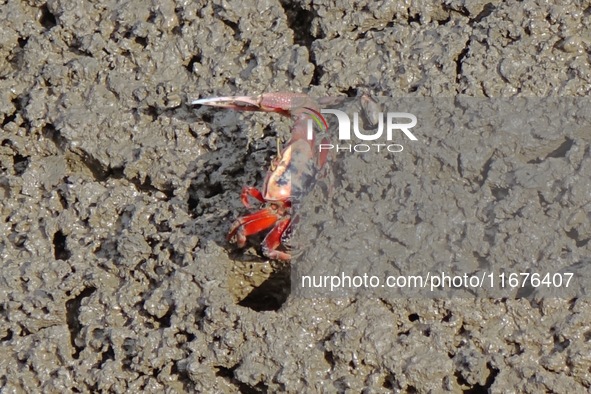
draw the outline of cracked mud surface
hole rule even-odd
[[[304,298],[290,295],[289,266],[261,258],[256,246],[242,251],[231,249],[223,239],[232,220],[245,211],[238,198],[242,185],[260,186],[274,152],[276,136],[288,137],[290,120],[267,114],[240,114],[185,106],[189,98],[286,90],[309,91],[313,96],[371,94],[394,97],[430,97],[587,96],[591,90],[588,54],[591,49],[590,10],[573,1],[551,3],[528,1],[513,5],[487,1],[410,2],[308,1],[259,1],[255,7],[238,1],[184,2],[100,1],[2,1],[0,37],[0,262],[0,385],[7,392],[275,392],[509,392],[583,392],[591,388],[591,339],[588,299],[524,299]],[[589,128],[556,137],[543,135],[538,148],[512,156],[510,151],[481,157],[494,143],[466,152],[459,166],[444,144],[436,152],[445,175],[480,184],[482,193],[497,196],[507,193],[502,178],[486,180],[478,175],[501,176],[505,167],[519,175],[533,169],[541,177],[566,178],[578,167],[580,183],[570,185],[568,196],[544,195],[556,205],[556,216],[531,213],[541,222],[558,218],[566,225],[547,250],[542,247],[542,258],[576,263],[590,251],[589,185],[580,174],[589,174]],[[519,238],[519,209],[527,206],[527,192],[517,205],[497,206],[508,218],[497,223],[517,235],[506,242],[519,253],[531,242]],[[421,203],[421,173],[412,173],[411,196],[398,220],[408,227]],[[560,202],[580,207],[567,219],[560,217]],[[389,188],[386,182],[367,190],[377,196]],[[441,192],[441,207],[449,206],[453,197]],[[476,209],[480,201],[467,199],[468,209]],[[399,163],[403,171],[414,163]]]

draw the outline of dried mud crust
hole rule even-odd
[[[589,91],[589,10],[574,2],[523,2],[513,5],[496,2],[431,2],[285,1],[267,0],[249,4],[239,1],[158,2],[128,1],[82,2],[76,1],[1,1],[0,14],[0,251],[2,267],[0,274],[0,385],[8,392],[72,391],[85,392],[336,392],[369,392],[582,391],[590,388],[589,303],[585,299],[532,301],[524,300],[307,299],[287,296],[285,267],[265,264],[263,259],[232,252],[223,240],[230,221],[243,211],[238,196],[243,184],[260,185],[272,154],[276,135],[287,136],[290,122],[270,115],[228,113],[186,107],[187,98],[217,94],[309,89],[313,95],[356,94],[360,88],[385,96],[434,96],[587,95]],[[585,201],[578,201],[583,208],[574,236],[577,256],[588,252],[589,219]],[[586,144],[580,161],[589,162],[589,148]],[[476,158],[465,165],[479,166]]]

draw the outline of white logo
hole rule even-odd
[[[408,130],[417,125],[417,117],[411,113],[397,112],[388,112],[386,118],[386,139],[392,142],[395,131],[401,131],[409,140],[414,141],[419,140]],[[337,117],[339,128],[338,136],[340,141],[347,140],[351,140],[351,122],[348,114],[343,111],[332,109],[322,109],[321,114],[332,114]],[[372,134],[363,134],[359,128],[359,113],[353,112],[353,132],[355,137],[363,141],[374,141],[380,138],[384,133],[384,114],[380,112],[378,118],[378,124],[377,131]],[[370,144],[358,144],[356,145],[341,146],[339,145],[335,146],[337,151],[344,150],[359,152],[367,152],[371,150]],[[393,144],[389,145],[383,144],[371,144],[379,152],[381,147],[386,147],[389,152],[399,152],[403,150],[402,144]],[[309,118],[308,123],[307,136],[308,140],[314,139],[312,120]],[[334,144],[320,144],[319,151],[335,149]],[[406,119],[410,122],[402,123],[395,123],[394,119]]]

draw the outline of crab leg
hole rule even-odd
[[[266,201],[260,191],[254,187],[244,186],[241,193],[241,201],[246,208],[250,208],[251,206],[250,201],[249,203],[248,199],[249,196],[254,198],[260,202],[265,203]]]
[[[275,225],[279,218],[279,216],[269,208],[264,209],[259,211],[245,216],[236,220],[233,224],[227,236],[228,241],[235,241],[239,247],[243,247],[246,242],[246,238],[250,235],[258,233]]]
[[[283,235],[291,223],[291,217],[285,217],[279,220],[278,220],[272,230],[268,233],[263,242],[263,253],[268,257],[272,259],[277,259],[287,261],[291,259],[290,254],[277,250],[281,243]]]

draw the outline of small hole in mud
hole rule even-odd
[[[278,310],[285,302],[290,294],[291,284],[290,266],[286,265],[271,274],[268,279],[252,291],[241,301],[237,304],[249,308],[258,312],[265,311]]]
[[[13,122],[16,118],[16,112],[15,112],[11,114],[6,116],[5,117],[1,124],[2,127],[7,125],[8,123]],[[5,143],[1,144],[4,145],[4,144]]]
[[[48,4],[44,4],[40,9],[41,13],[39,20],[39,23],[47,30],[49,30],[58,24],[55,16],[52,14],[47,5]]]
[[[324,358],[331,367],[334,367],[335,365],[335,361],[333,352],[327,350],[325,351],[324,352]]]
[[[19,176],[23,174],[26,170],[29,164],[29,157],[23,156],[17,153],[14,156],[13,160],[14,166],[14,171],[17,176]]]
[[[310,50],[315,38],[312,33],[313,29],[313,22],[316,16],[315,11],[304,9],[298,4],[283,0],[285,1],[281,1],[283,7],[287,18],[287,23],[290,29],[292,29],[294,36],[294,44],[298,44],[306,47]]]
[[[240,40],[241,36],[240,34],[239,25],[236,23],[229,20],[223,20],[224,24],[230,28],[234,33],[234,38],[238,40]]]
[[[153,11],[151,11],[149,16],[147,20],[149,22],[154,24],[157,19],[158,15]]]
[[[358,90],[355,88],[350,87],[350,88],[345,91],[343,91],[349,98],[353,98],[358,96]]]
[[[196,209],[199,203],[199,199],[193,197],[189,197],[188,201],[187,199],[188,208],[189,212],[194,212]]]
[[[60,131],[56,129],[54,125],[50,123],[48,123],[43,126],[42,131],[43,136],[51,140],[55,144],[58,149],[63,150],[66,148],[68,142],[66,138],[61,135]]]
[[[420,14],[416,14],[412,15],[409,15],[407,20],[408,22],[408,24],[415,23],[420,23]]]
[[[419,320],[419,318],[420,318],[418,314],[414,313],[408,316],[409,321],[413,322]]]
[[[390,374],[386,376],[382,385],[383,388],[390,389],[394,389],[395,376],[392,374]]]
[[[24,48],[28,42],[28,37],[24,38],[21,37],[17,39],[19,47],[22,48]]]
[[[107,349],[107,350],[102,353],[101,358],[99,362],[99,365],[103,366],[107,361],[111,360],[115,360],[115,354],[113,350],[112,346],[109,345]]]
[[[66,242],[66,237],[61,230],[60,230],[55,233],[53,238],[54,252],[54,256],[56,260],[60,260],[67,261],[71,256],[71,252],[67,249]]]
[[[324,74],[322,67],[323,66],[317,65],[316,65],[314,69],[312,78],[311,83],[311,85],[315,86],[319,86],[321,81],[322,77]],[[313,59],[312,62],[314,63]]]
[[[7,332],[5,336],[4,337],[0,337],[0,341],[10,341],[13,337],[13,331],[9,330],[7,330]]]
[[[147,47],[148,43],[148,39],[145,37],[136,37],[134,41],[145,48]]]
[[[498,201],[502,200],[508,196],[510,191],[509,188],[497,187],[491,187],[491,193],[496,200]]]
[[[410,335],[410,330],[406,330],[401,332],[400,332],[396,335],[399,337],[406,337]]]
[[[206,123],[211,123],[213,122],[213,118],[212,114],[208,113],[205,113],[201,115],[201,119]]]
[[[440,20],[435,21],[437,22],[439,26],[443,25],[447,25],[451,20],[451,16],[448,16],[447,18]]]
[[[191,73],[193,73],[195,63],[200,63],[202,59],[200,54],[195,54],[190,60],[186,67],[188,72]],[[209,122],[211,121],[211,119],[208,121],[204,119],[204,121]]]
[[[463,390],[463,393],[470,394],[481,394],[489,393],[489,390],[492,386],[499,372],[499,370],[493,367],[489,364],[487,364],[487,369],[489,370],[489,374],[486,381],[483,385],[477,383],[472,385],[470,385],[462,375],[456,370],[455,375],[457,383],[463,386],[467,386],[468,388]]]

